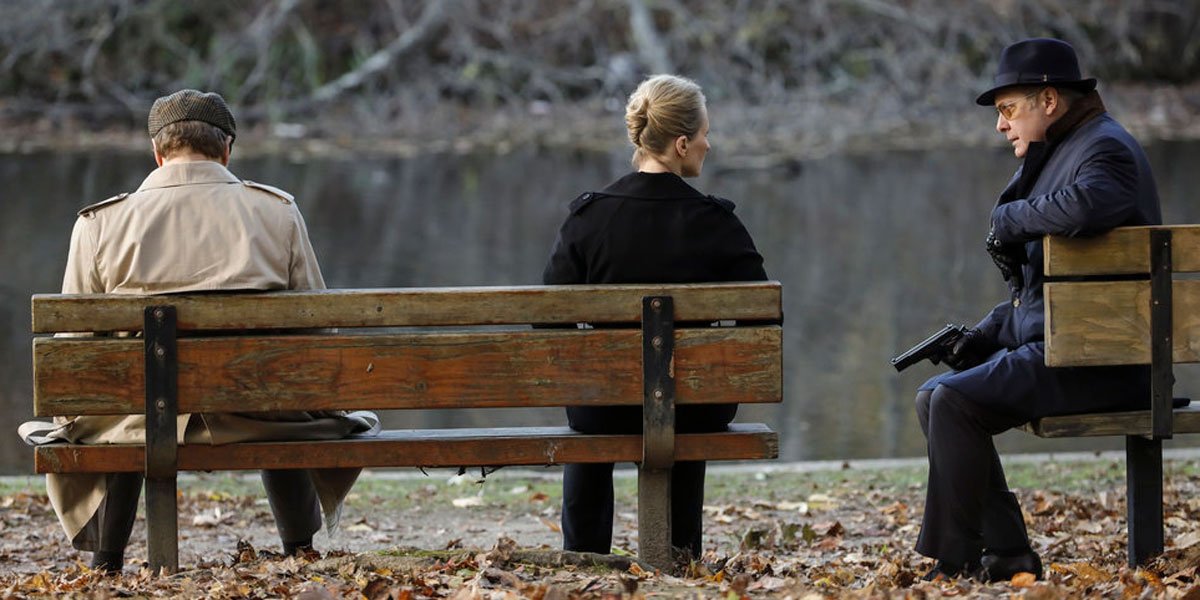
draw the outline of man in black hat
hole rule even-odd
[[[1047,415],[1148,408],[1149,372],[1146,366],[1050,368],[1044,364],[1043,263],[1042,236],[1092,236],[1120,226],[1162,223],[1154,178],[1142,148],[1126,130],[1107,113],[1092,79],[1082,79],[1073,47],[1060,40],[1039,38],[1020,41],[1003,49],[993,87],[977,97],[976,103],[997,109],[996,129],[1013,145],[1015,155],[1023,161],[994,207],[985,247],[1010,287],[1011,297],[994,308],[958,344],[946,362],[954,370],[932,378],[919,388],[916,400],[918,419],[927,439],[930,470],[925,511],[916,551],[939,561],[925,577],[930,580],[967,575],[986,581],[1004,581],[1023,571],[1042,577],[1041,559],[1031,547],[1016,497],[1010,492],[991,436]]]

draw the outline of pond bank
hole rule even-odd
[[[522,107],[486,112],[454,106],[431,106],[426,117],[416,122],[363,124],[351,116],[333,113],[311,122],[273,122],[243,120],[237,146],[239,156],[283,155],[300,162],[320,158],[346,159],[368,156],[410,157],[433,154],[505,154],[529,145],[588,152],[617,152],[628,146],[623,127],[623,105],[587,102],[555,104],[534,102]],[[844,104],[799,95],[788,104],[752,105],[729,103],[710,105],[715,167],[730,169],[793,168],[795,162],[831,156],[944,147],[1000,147],[1005,142],[993,129],[995,115],[988,109],[976,106],[967,98],[955,103],[931,99],[930,105],[897,107],[879,98],[863,98]],[[1200,140],[1200,85],[1181,86],[1120,84],[1100,86],[1109,110],[1145,144],[1160,140]],[[0,153],[68,152],[98,150],[147,151],[144,129],[109,125],[93,117],[57,115],[51,108],[37,118],[13,118],[0,111],[0,124],[8,133],[0,143]]]

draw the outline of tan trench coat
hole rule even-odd
[[[220,290],[324,289],[325,285],[301,215],[291,195],[275,188],[239,179],[221,164],[210,160],[166,164],[152,172],[134,193],[122,194],[81,210],[73,231],[62,293],[152,294]],[[179,442],[216,444],[258,440],[336,439],[354,433],[374,433],[379,423],[372,413],[310,412],[179,415]],[[28,443],[144,443],[144,416],[80,416],[23,424],[19,432]],[[105,495],[105,474],[51,474],[47,476],[48,494],[68,538],[74,539],[95,512]],[[357,477],[358,469],[314,470],[312,474],[329,528],[335,527],[342,500]]]

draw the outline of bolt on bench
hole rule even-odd
[[[1121,227],[1101,236],[1086,239],[1044,238],[1044,272],[1049,278],[1073,278],[1045,284],[1045,354],[1047,366],[1058,367],[1149,364],[1151,369],[1151,410],[1045,417],[1026,425],[1026,430],[1045,438],[1100,436],[1126,437],[1128,552],[1130,566],[1143,564],[1164,550],[1162,441],[1180,433],[1200,433],[1200,411],[1195,407],[1173,408],[1174,364],[1200,362],[1200,280],[1176,279],[1175,274],[1200,272],[1200,225]]]
[[[780,402],[782,398],[782,326],[781,285],[776,282],[728,284],[557,286],[352,290],[147,296],[95,295],[35,295],[32,299],[33,333],[141,331],[143,338],[38,336],[34,340],[34,414],[40,416],[146,414],[146,444],[94,445],[52,444],[35,449],[37,473],[145,472],[150,567],[178,569],[176,471],[360,467],[442,467],[528,465],[630,461],[639,463],[639,554],[660,568],[670,565],[670,470],[675,461],[772,459],[778,456],[778,435],[763,424],[735,424],[720,433],[674,434],[675,404]],[[562,426],[384,431],[378,437],[320,441],[262,442],[221,445],[176,445],[176,414],[299,410],[536,407],[643,404],[644,435],[583,435]],[[576,323],[626,324],[630,327],[576,328]],[[737,321],[739,326],[711,327],[716,321]],[[339,333],[313,334],[321,328],[340,328]],[[530,329],[530,324],[566,327]]]

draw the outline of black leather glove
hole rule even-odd
[[[1007,244],[1003,243],[995,237],[994,230],[989,230],[985,243],[987,252],[1000,271],[1005,281],[1010,283],[1014,289],[1021,289],[1023,285],[1023,276],[1020,265],[1026,264],[1028,260],[1022,244]]]
[[[943,358],[943,362],[948,366],[957,371],[965,370],[982,364],[990,355],[1000,349],[1000,345],[977,328],[972,328],[957,342],[948,355]]]

